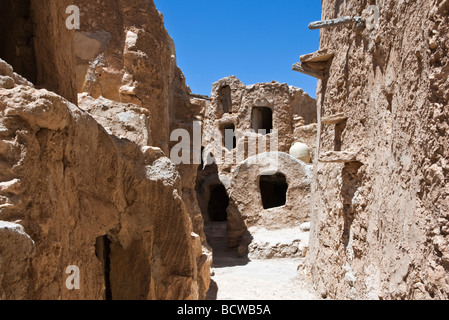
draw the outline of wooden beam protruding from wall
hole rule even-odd
[[[325,74],[323,71],[319,71],[312,68],[303,63],[295,63],[292,68],[292,70],[298,72],[314,77],[319,79],[323,79],[325,78]]]

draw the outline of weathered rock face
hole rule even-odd
[[[121,103],[106,99],[102,97],[95,99],[85,93],[79,95],[79,107],[90,114],[101,125],[105,128],[108,133],[120,138],[124,138],[140,146],[147,146],[148,134],[149,120],[150,116],[149,111],[131,103]]]
[[[449,2],[440,0],[405,2],[385,0],[375,2],[379,10],[378,22],[369,7],[372,1],[343,1],[332,0],[323,2],[323,20],[346,16],[360,16],[368,20],[367,26],[358,28],[356,24],[322,30],[319,49],[335,54],[329,62],[326,80],[319,81],[318,104],[322,116],[328,118],[343,113],[348,120],[335,124],[322,124],[319,129],[321,154],[331,151],[324,163],[317,162],[314,177],[314,201],[308,270],[323,296],[335,298],[401,299],[447,299],[449,295],[449,251],[448,228],[449,191],[447,185],[449,149],[448,130],[448,45]],[[348,163],[332,163],[332,158],[343,161]]]
[[[308,245],[310,234],[308,231],[303,231],[300,227],[290,228],[285,228],[277,230],[269,230],[262,228],[252,227],[248,229],[252,238],[253,238],[248,248],[248,258],[252,260],[262,260],[292,258],[305,258],[308,250]]]
[[[209,286],[211,255],[205,244],[200,211],[193,195],[197,166],[175,166],[166,156],[169,149],[169,131],[179,123],[188,123],[200,108],[190,102],[182,74],[176,66],[173,44],[164,28],[162,19],[151,1],[135,1],[131,4],[120,1],[106,4],[77,1],[81,11],[82,30],[76,35],[75,51],[72,52],[74,35],[65,28],[65,1],[50,1],[42,6],[32,1],[36,34],[45,33],[40,21],[50,15],[48,40],[57,45],[35,43],[19,59],[18,65],[35,58],[38,65],[31,74],[37,88],[15,72],[9,64],[0,61],[0,299],[203,299]],[[80,271],[80,290],[69,290],[66,286],[67,266],[77,266]],[[79,88],[81,109],[67,100],[76,102],[75,74],[75,52],[77,56],[76,75],[86,75]],[[5,46],[15,45],[13,39],[8,38]],[[47,70],[54,64],[55,76]],[[1,52],[0,57],[10,58],[7,53]]]

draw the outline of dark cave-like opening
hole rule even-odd
[[[260,177],[260,190],[264,209],[268,209],[273,208],[284,206],[286,203],[287,196],[288,186],[285,175],[278,173],[274,175],[264,175]]]
[[[235,131],[235,125],[233,124],[225,124],[223,128],[223,137],[224,139],[223,144],[228,150],[232,150],[236,148],[237,146],[237,141]]]

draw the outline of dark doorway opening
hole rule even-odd
[[[110,264],[111,242],[107,236],[97,237],[95,247],[95,251],[97,258],[101,261],[103,268],[104,277],[105,285],[105,300],[112,300],[111,280],[110,275]]]
[[[260,190],[264,209],[268,209],[273,208],[280,207],[285,205],[287,196],[288,186],[285,175],[278,173],[274,175],[264,175],[260,177]]]
[[[208,205],[208,212],[210,220],[214,222],[220,222],[227,221],[227,209],[229,205],[229,197],[225,188],[224,185],[215,185],[210,187],[210,197]]]
[[[230,86],[224,86],[220,88],[219,93],[219,102],[222,108],[224,114],[225,113],[232,114],[232,103],[231,90]]]
[[[265,107],[254,107],[252,110],[251,123],[251,127],[256,133],[269,134],[273,129],[273,112],[271,108]]]
[[[223,126],[223,145],[229,150],[234,150],[237,146],[237,141],[235,131],[235,125],[233,124],[227,124]]]

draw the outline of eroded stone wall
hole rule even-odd
[[[323,117],[343,113],[348,119],[339,126],[322,124],[319,129],[321,157],[327,151],[345,151],[357,155],[345,164],[316,162],[314,177],[312,231],[308,261],[308,269],[316,286],[323,296],[340,299],[346,298],[391,299],[447,299],[449,292],[448,262],[449,256],[448,225],[449,193],[447,188],[449,148],[448,139],[448,36],[449,1],[380,1],[331,0],[323,2],[323,20],[346,16],[362,16],[367,22],[366,26],[349,25],[321,30],[320,49],[335,54],[328,64],[326,79],[318,82],[318,106]],[[373,19],[376,7],[379,11],[379,20]]]

